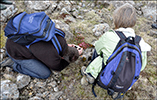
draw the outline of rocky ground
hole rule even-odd
[[[68,43],[74,43],[79,45],[83,47],[85,51],[84,51],[83,55],[90,59],[91,54],[93,49],[94,41],[98,39],[102,34],[108,30],[113,28],[112,18],[112,14],[114,10],[119,6],[127,2],[131,4],[136,8],[137,14],[137,22],[134,28],[135,32],[139,35],[152,47],[151,52],[148,53],[148,63],[145,69],[141,73],[139,80],[133,85],[132,89],[128,91],[125,95],[123,99],[133,99],[140,100],[138,99],[156,100],[157,98],[156,93],[157,89],[156,85],[157,75],[156,71],[157,65],[156,45],[157,43],[157,31],[150,26],[157,21],[156,17],[157,15],[156,8],[157,4],[156,1],[99,1],[95,0],[87,1],[80,0],[80,1],[34,1],[21,1],[15,0],[12,5],[7,5],[8,9],[1,11],[1,35],[1,43],[0,51],[1,57],[1,62],[6,59],[5,54],[5,43],[6,39],[4,36],[4,31],[3,31],[8,20],[10,18],[17,13],[24,11],[28,13],[38,12],[41,11],[45,11],[48,16],[56,23],[56,27],[60,28],[65,31],[66,35],[66,39]],[[87,99],[92,100],[101,100],[112,99],[107,94],[106,90],[102,89],[96,85],[95,90],[98,96],[96,99],[92,94],[91,85],[81,85],[80,81],[82,77],[80,72],[81,66],[85,65],[85,66],[89,63],[88,59],[82,59],[83,57],[82,55],[76,62],[71,64],[61,72],[57,72],[53,71],[51,75],[48,79],[39,79],[24,75],[14,72],[12,68],[7,67],[3,68],[0,68],[1,84],[1,99],[13,98],[21,100],[25,99],[34,100],[77,100]]]

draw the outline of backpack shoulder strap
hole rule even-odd
[[[135,43],[139,44],[139,43],[141,39],[141,37],[137,35],[135,37]]]
[[[141,37],[137,35],[135,37],[135,44],[141,51],[141,48],[139,44],[139,43],[141,39]]]
[[[57,34],[63,37],[64,39],[65,35],[65,34],[61,29],[55,28],[55,34],[52,40],[52,41],[54,45],[57,50],[57,51],[61,56],[62,54],[61,55],[62,48],[59,41],[56,36],[56,34]]]
[[[56,36],[54,36],[51,40],[54,45],[54,46],[56,49],[59,55],[61,53],[62,49],[60,44]]]
[[[63,30],[56,28],[55,29],[55,34],[58,34],[64,38],[65,36],[65,32],[64,34]]]
[[[125,40],[126,38],[126,37],[123,33],[122,31],[115,31],[120,38],[121,40]]]

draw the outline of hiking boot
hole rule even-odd
[[[1,64],[1,67],[12,67],[12,66],[14,63],[11,58],[8,58],[2,62],[1,62],[0,66]]]
[[[82,66],[81,70],[81,74],[84,76],[86,76],[86,80],[91,84],[94,83],[95,80],[94,77],[93,77],[87,73],[85,72],[86,68],[85,66]]]
[[[83,76],[81,80],[81,85],[88,85],[88,82],[86,76]]]
[[[93,77],[87,74],[86,77],[87,77],[87,81],[91,84],[93,84],[95,80]]]
[[[81,73],[83,76],[88,73],[85,72],[86,68],[85,65],[84,67],[83,65],[81,69]]]

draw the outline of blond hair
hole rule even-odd
[[[131,4],[127,3],[118,8],[114,11],[113,16],[114,21],[115,29],[117,29],[121,27],[125,28],[130,27],[131,27],[135,26],[136,22],[136,10],[135,9]]]

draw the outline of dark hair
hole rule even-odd
[[[63,56],[64,59],[70,63],[71,62],[73,62],[77,60],[79,56],[79,53],[77,49],[73,47],[69,47],[68,45],[67,52],[65,52],[65,54]]]
[[[114,11],[113,16],[114,21],[115,29],[122,27],[124,28],[131,27],[135,26],[136,22],[136,10],[135,9],[131,4],[127,3],[123,5],[118,8]]]

